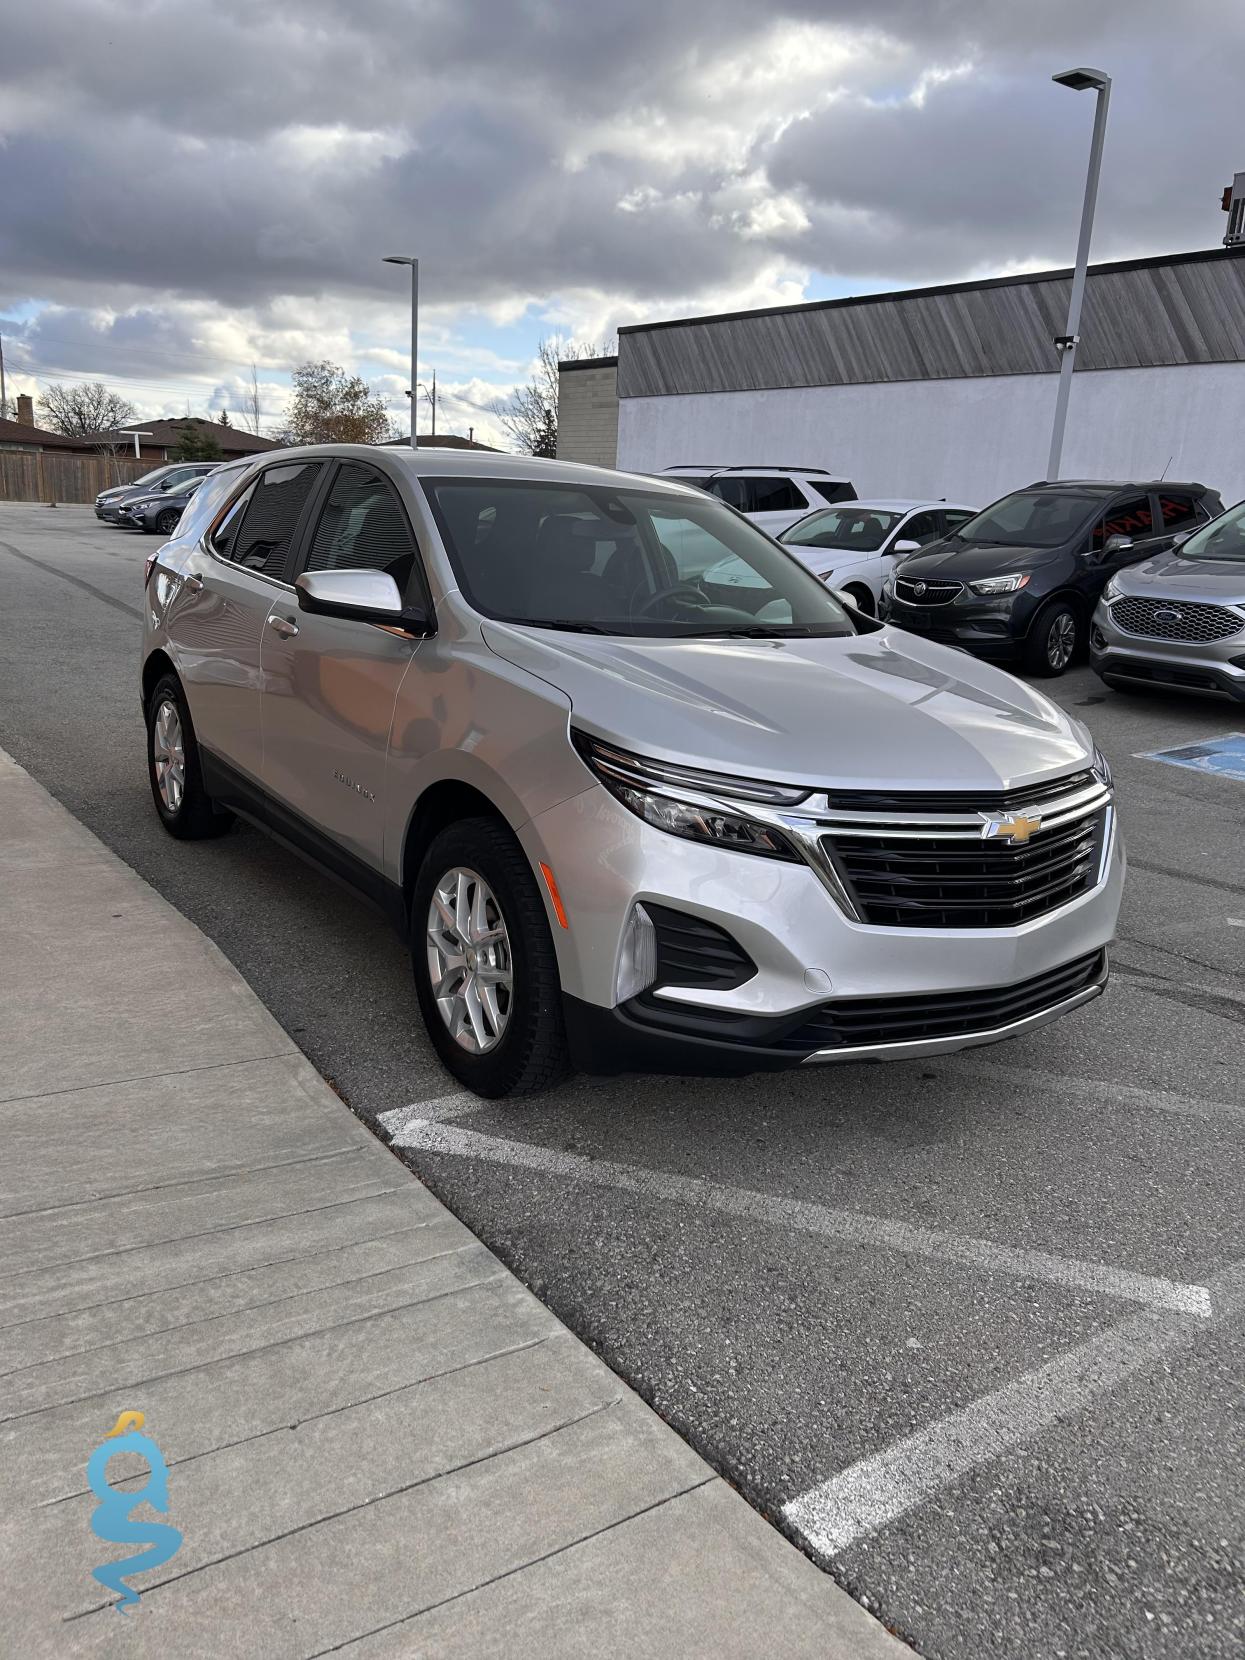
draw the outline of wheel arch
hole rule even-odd
[[[409,909],[411,891],[425,852],[439,833],[453,823],[466,818],[489,817],[501,822],[513,835],[514,827],[495,802],[477,786],[458,778],[444,778],[427,786],[420,794],[409,817],[404,837],[401,858],[401,886],[405,902]]]
[[[142,692],[142,707],[145,712],[153,690],[160,679],[170,673],[181,683],[176,667],[166,651],[158,646],[148,656],[143,665],[141,682]]]

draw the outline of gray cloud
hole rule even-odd
[[[1097,256],[1211,245],[1221,233],[1216,193],[1245,155],[1237,134],[1234,66],[1245,43],[1245,16],[1230,0],[994,3],[971,0],[782,0],[770,11],[740,0],[639,0],[614,8],[567,0],[269,0],[64,1],[20,10],[7,22],[0,71],[0,305],[32,297],[130,312],[109,330],[108,362],[141,370],[203,354],[196,306],[249,314],[253,332],[276,327],[288,296],[341,310],[392,302],[394,276],[378,263],[384,251],[420,251],[429,299],[479,306],[588,293],[611,321],[715,301],[808,269],[883,280],[937,280],[1017,262],[1065,261],[1073,238],[1091,104],[1049,84],[1051,70],[1096,61],[1117,74]]]

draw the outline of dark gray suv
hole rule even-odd
[[[1087,640],[1090,619],[1104,587],[1115,572],[1171,546],[1175,535],[1196,529],[1223,510],[1219,494],[1199,483],[1155,482],[1120,483],[1078,480],[1034,484],[1002,498],[959,526],[953,534],[903,559],[883,588],[882,616],[906,630],[1045,677],[1062,674]]]

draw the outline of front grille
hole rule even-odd
[[[862,920],[877,927],[974,929],[1012,927],[1052,911],[1095,886],[1102,857],[1108,810],[1104,805],[1092,813],[1035,833],[1024,843],[982,839],[979,835],[888,835],[885,830],[839,828],[822,839],[822,847],[852,895]]]
[[[645,901],[644,908],[652,921],[656,935],[657,969],[656,984],[665,987],[673,986],[728,990],[741,985],[757,973],[756,965],[734,938],[724,930],[699,917]]]
[[[1245,630],[1245,616],[1227,607],[1203,602],[1173,601],[1144,597],[1126,596],[1110,605],[1111,621],[1122,631],[1135,636],[1202,643],[1226,639]]]
[[[933,606],[949,603],[963,590],[963,584],[952,581],[925,581],[921,579],[897,577],[894,584],[895,596],[904,602],[912,605]]]
[[[805,1022],[779,1039],[778,1048],[809,1053],[820,1050],[874,1046],[991,1031],[1045,1011],[1095,984],[1104,975],[1104,953],[1099,951],[1012,986],[914,996],[842,999],[821,1005]]]

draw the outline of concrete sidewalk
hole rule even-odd
[[[220,953],[0,751],[0,1406],[0,1651],[7,1655],[310,1656],[341,1649],[371,1656],[808,1656],[892,1660],[909,1653],[771,1528],[532,1296],[337,1099]],[[104,1543],[94,1535],[85,1461],[125,1411],[139,1412],[170,1467],[168,1516],[137,1505],[137,1543]],[[183,1545],[165,1564],[129,1576],[142,1601],[121,1618],[91,1569],[145,1551],[144,1523],[160,1519],[182,1530]],[[109,1469],[116,1487],[144,1488],[147,1468],[137,1453],[120,1453]]]

